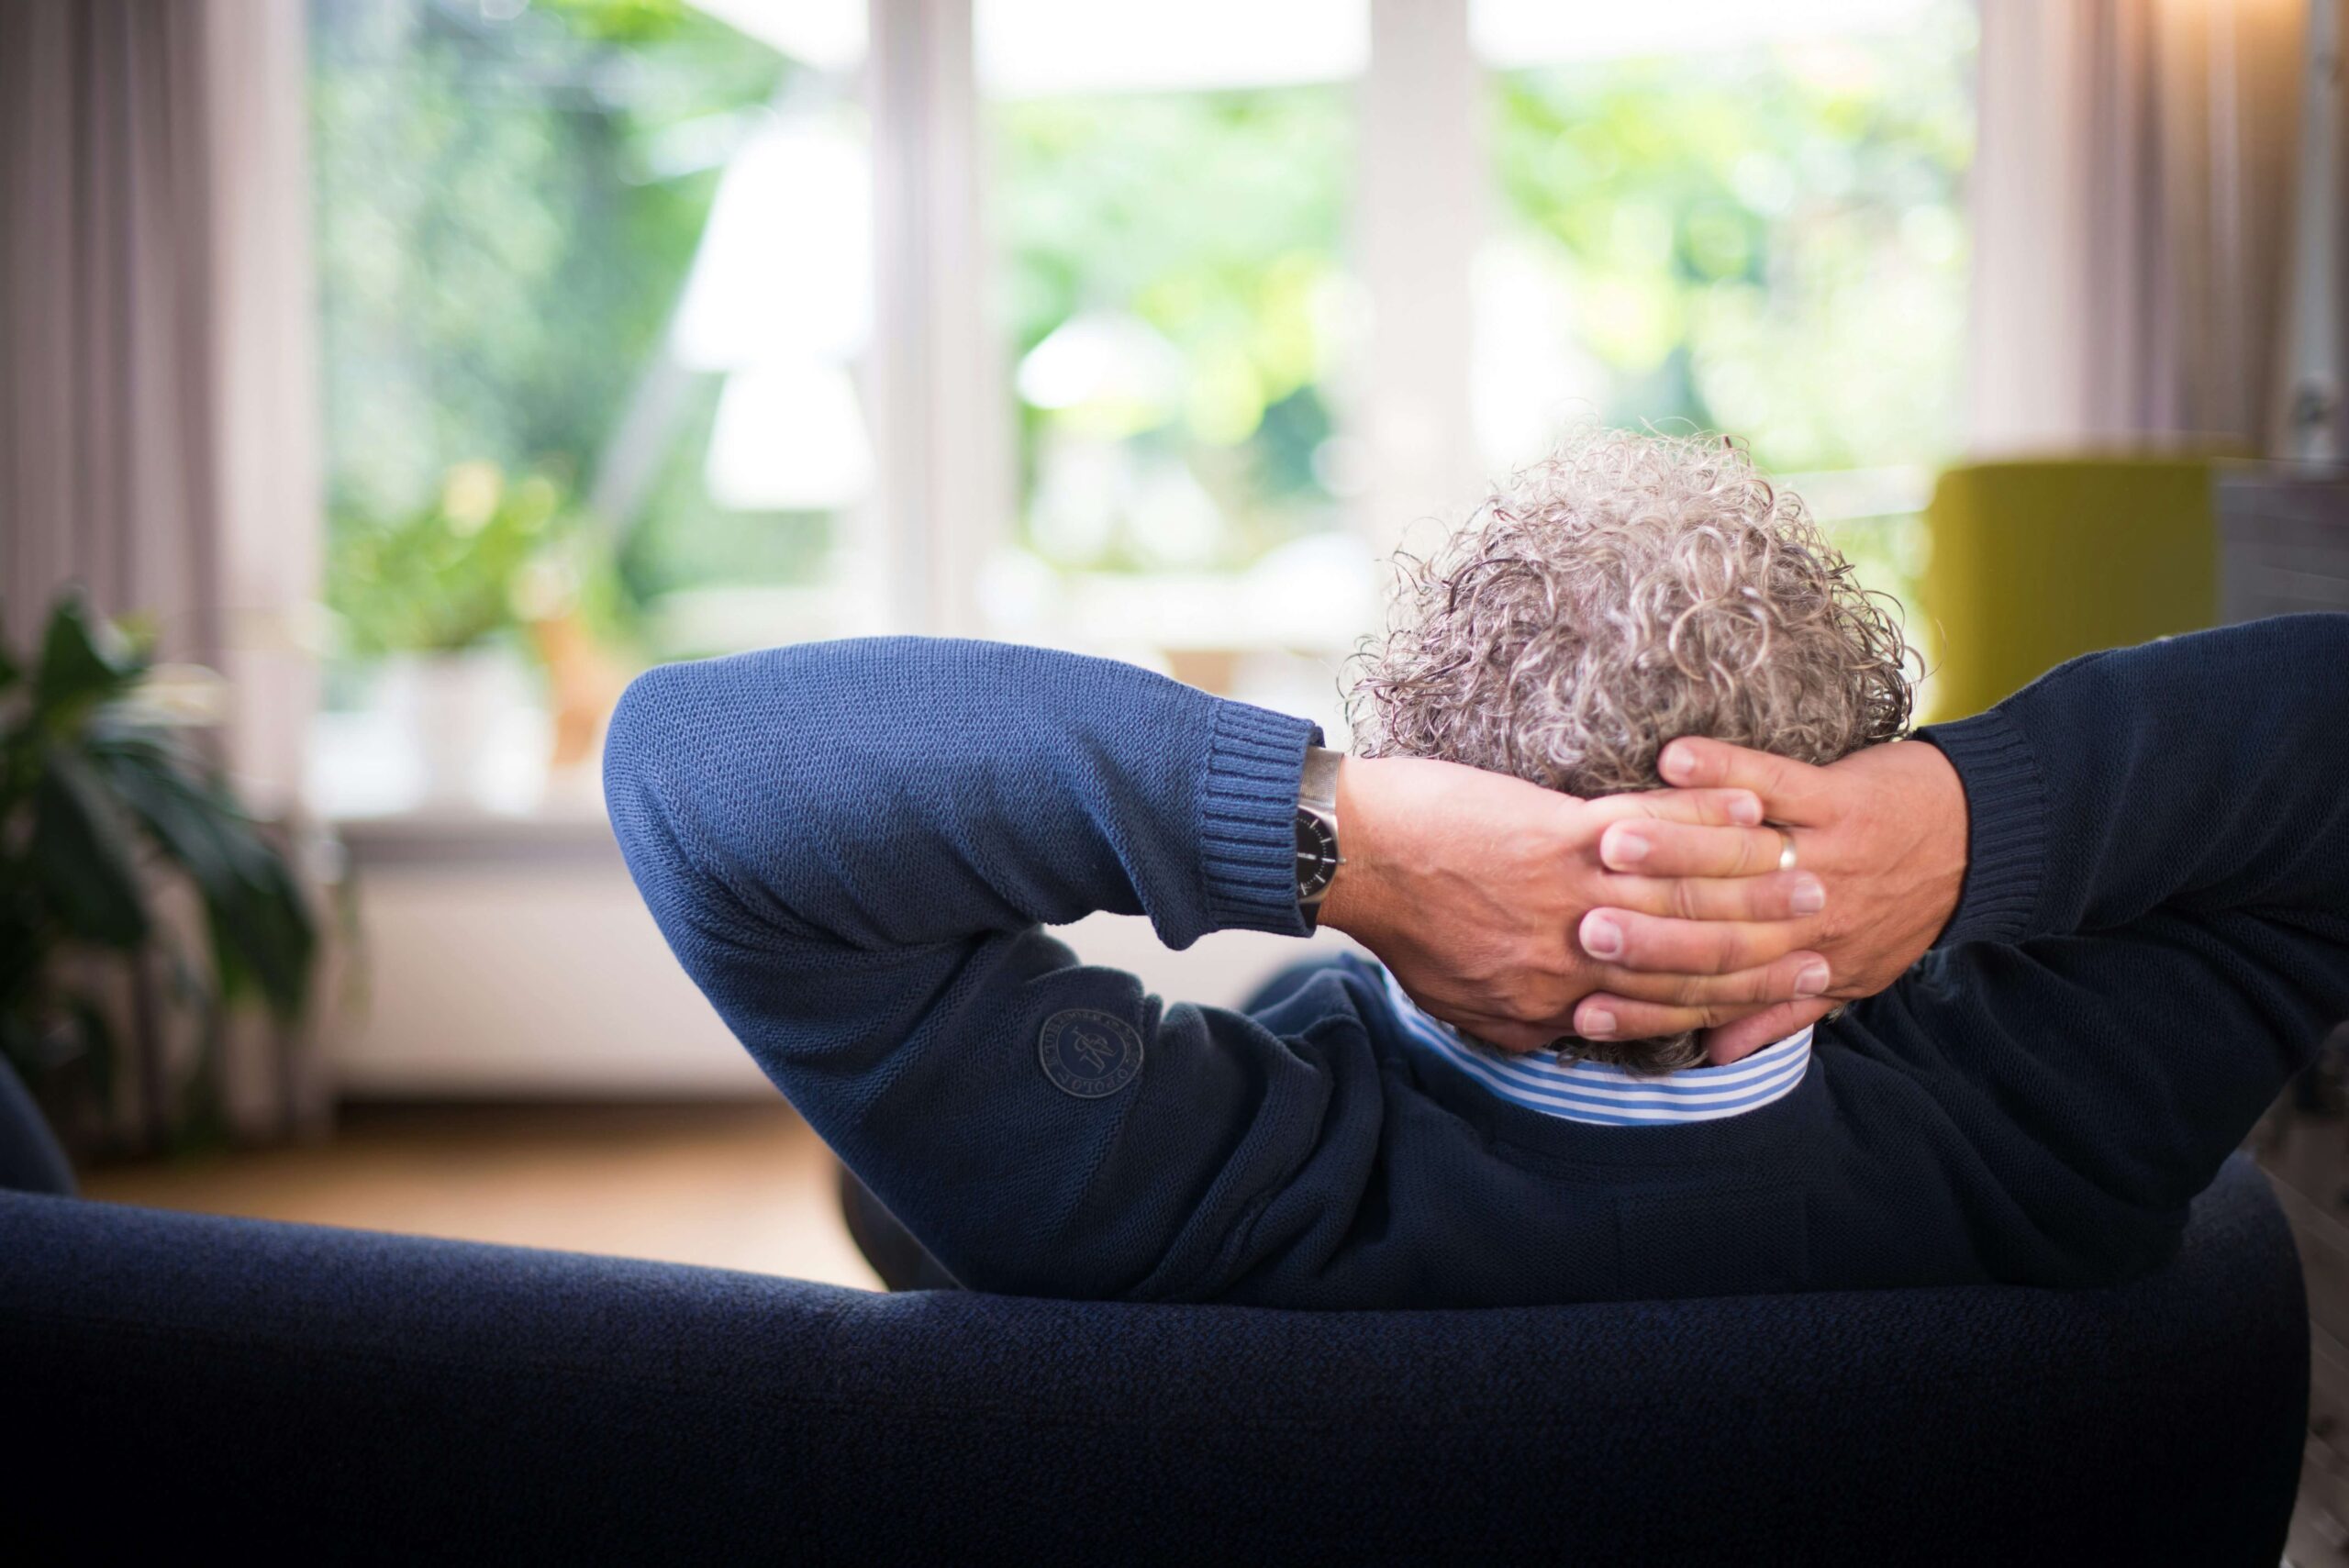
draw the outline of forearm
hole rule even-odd
[[[658,915],[683,902],[718,909],[766,941],[813,941],[875,951],[1072,920],[1097,910],[1147,914],[1172,947],[1224,926],[1300,931],[1289,867],[1296,777],[1309,724],[1211,696],[1122,663],[993,643],[884,638],[807,645],[652,671],[633,684],[615,717],[606,761],[614,827]]]
[[[2349,887],[2349,616],[2302,616],[2212,631],[2076,660],[1981,716],[1922,732],[1949,756],[1965,782],[1972,845],[1965,895],[1945,940],[2021,941],[2038,936],[2116,929],[2158,908],[2194,912],[2340,909]]]

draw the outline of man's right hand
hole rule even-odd
[[[1771,822],[1787,826],[1802,868],[1818,873],[1833,891],[1833,906],[1800,927],[1800,939],[1826,955],[1834,972],[1829,995],[1709,1020],[1708,1056],[1715,1063],[1732,1062],[1815,1020],[1838,1004],[1882,991],[1921,957],[1954,915],[1968,862],[1969,827],[1964,786],[1950,761],[1930,742],[1904,741],[1868,748],[1822,768],[1711,740],[1685,738],[1667,745],[1659,762],[1665,778],[1699,792],[1744,787],[1760,795]],[[1738,960],[1739,929],[1693,936],[1684,927],[1629,908],[1596,912],[1621,930],[1622,961],[1657,970]],[[1636,863],[1665,874],[1706,863],[1714,851],[1709,837],[1669,822],[1646,830],[1647,847],[1636,862],[1622,862],[1612,841],[1602,844],[1602,858],[1611,864]],[[1582,1017],[1596,1009],[1609,1013],[1621,1038],[1664,1032],[1675,1018],[1631,992],[1612,988],[1582,1003]]]
[[[1433,760],[1347,758],[1339,771],[1337,808],[1343,861],[1321,906],[1320,922],[1350,934],[1378,956],[1411,996],[1435,1016],[1505,1050],[1535,1050],[1574,1029],[1576,1004],[1597,990],[1642,1006],[1641,1033],[1664,1035],[1824,993],[1828,964],[1801,940],[1826,896],[1815,873],[1776,870],[1782,840],[1762,823],[1763,802],[1744,785],[1628,794],[1583,801],[1508,776]],[[1593,956],[1609,944],[1586,917],[1600,906],[1642,916],[1642,932],[1667,931],[1687,962],[1679,973],[1657,973],[1619,941],[1620,962]],[[1598,851],[1603,839],[1622,850],[1646,837],[1670,862],[1668,875],[1606,868]]]

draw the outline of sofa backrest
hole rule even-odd
[[[182,1552],[216,1535],[277,1555],[352,1560],[1251,1562],[2180,1562],[2274,1566],[2291,1509],[2306,1420],[2309,1340],[2297,1254],[2262,1175],[2239,1158],[2198,1203],[2178,1259],[2130,1287],[2081,1293],[1979,1287],[1387,1315],[1043,1301],[943,1291],[883,1296],[746,1274],[0,1194],[0,1386],[21,1445],[3,1487],[9,1540]],[[119,1485],[123,1507],[90,1501],[92,1485]]]

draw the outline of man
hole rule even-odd
[[[2169,1255],[2190,1200],[2349,999],[2349,617],[2294,617],[2077,660],[1990,712],[1905,740],[1899,645],[1801,514],[1725,445],[1609,435],[1577,444],[1496,498],[1484,521],[1419,576],[1363,687],[1369,756],[1319,753],[1313,727],[1107,662],[1005,645],[895,639],[804,646],[648,673],[615,716],[606,773],[615,830],[672,948],[771,1076],[902,1224],[964,1285],[1004,1292],[1337,1307],[1484,1305],[1995,1280],[2078,1285],[2129,1278]],[[1100,909],[1147,914],[1170,946],[1219,928],[1305,931],[1317,912],[1375,951],[1300,982],[1252,1016],[1150,998],[1130,974],[1082,965],[1041,928]],[[1654,782],[1682,789],[1585,800],[1560,791]]]

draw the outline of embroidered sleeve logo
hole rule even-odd
[[[1039,1058],[1046,1076],[1057,1087],[1073,1096],[1090,1099],[1107,1096],[1126,1085],[1140,1072],[1143,1046],[1138,1029],[1121,1018],[1092,1009],[1070,1009],[1052,1015],[1043,1024],[1039,1041]]]

